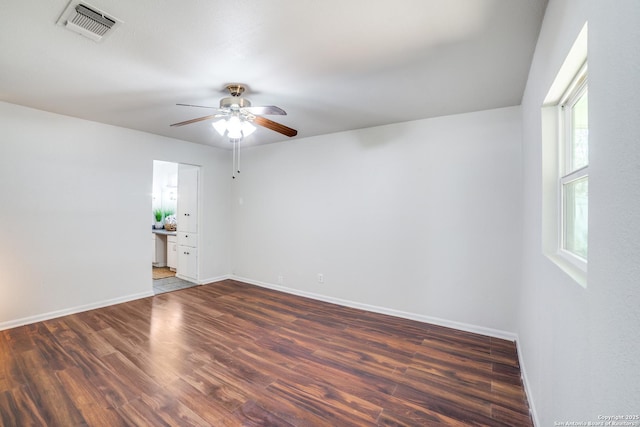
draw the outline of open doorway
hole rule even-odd
[[[152,270],[153,290],[156,295],[162,293],[187,288],[197,285],[197,281],[186,280],[180,275],[179,266],[178,219],[178,200],[180,196],[179,175],[180,167],[178,163],[154,160],[153,167],[152,206],[151,205],[152,221],[151,225],[152,231],[151,235],[152,243]],[[189,198],[190,189],[183,189],[185,200]]]

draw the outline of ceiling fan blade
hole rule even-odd
[[[255,116],[252,123],[254,123],[285,135],[285,136],[292,137],[297,135],[297,130],[293,129],[281,124],[260,116]]]
[[[179,103],[175,105],[182,106],[192,107],[203,108],[214,109],[218,109],[218,107],[203,106],[199,105],[185,104]]]
[[[197,122],[212,119],[218,117],[218,115],[210,115],[202,117],[201,117],[181,122],[176,123],[169,125],[172,127],[176,127],[186,125]]]
[[[245,111],[255,115],[286,115],[287,113],[282,109],[276,106],[257,106],[255,107],[246,107],[241,109]]]

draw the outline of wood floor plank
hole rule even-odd
[[[483,357],[479,360],[475,360],[473,356],[459,354],[459,352],[452,353],[443,348],[433,348],[426,345],[414,355],[413,364],[421,366],[425,369],[434,366],[444,369],[454,370],[460,372],[474,373],[478,375],[494,375],[493,365]]]
[[[397,387],[397,383],[390,379],[372,375],[364,375],[358,372],[354,372],[351,368],[347,368],[337,365],[332,366],[321,359],[314,360],[313,358],[296,367],[294,371],[306,375],[310,378],[319,383],[326,382],[336,388],[364,399],[380,407],[384,407]]]
[[[254,401],[251,400],[246,402],[243,406],[234,412],[235,417],[242,422],[242,426],[247,427],[294,427],[294,425],[289,423],[273,414],[261,407]]]
[[[394,395],[397,397],[402,396],[406,397],[409,396],[416,401],[422,402],[422,398],[427,406],[432,402],[438,402],[444,406],[457,407],[462,407],[475,414],[479,414],[485,416],[490,416],[491,412],[491,403],[471,392],[474,389],[469,389],[465,387],[460,387],[447,381],[441,377],[425,375],[414,375],[415,371],[407,374],[398,379],[400,383]]]
[[[495,420],[511,426],[529,425],[531,422],[529,413],[525,413],[498,405],[492,405],[491,418]]]
[[[415,404],[392,396],[388,400],[385,406],[377,421],[378,426],[412,427],[417,426],[429,426],[468,427],[467,423],[455,419],[443,414],[442,412],[434,411],[421,404]]]
[[[0,390],[10,390],[14,388],[17,388],[26,383],[26,382],[20,370],[15,357],[13,357],[13,351],[6,335],[7,334],[0,333]]]
[[[115,427],[120,426],[125,426],[126,422],[114,409],[110,402],[97,387],[94,387],[92,381],[87,381],[86,377],[80,368],[70,367],[57,373],[57,377],[73,404],[77,408],[88,425],[107,425]]]
[[[95,355],[99,357],[108,354],[113,353],[115,350],[102,335],[96,333],[94,329],[84,322],[80,316],[67,316],[67,317],[56,319],[46,322],[47,327],[60,345],[67,350],[67,345],[73,344],[82,347],[85,352]]]
[[[5,426],[45,426],[47,423],[43,417],[44,413],[33,400],[27,386],[23,386],[15,389],[7,389],[0,393],[0,425]]]
[[[425,391],[429,391],[429,386],[435,386],[438,390],[437,395],[459,401],[466,401],[465,406],[472,408],[477,404],[486,409],[489,415],[493,404],[494,405],[510,409],[516,409],[522,407],[522,400],[509,395],[495,392],[492,388],[490,384],[462,381],[456,375],[441,375],[410,368],[406,373],[406,377],[414,380],[423,385]],[[411,385],[415,385],[414,381]]]
[[[418,407],[443,415],[444,417],[451,418],[468,426],[497,426],[506,427],[509,425],[491,418],[491,405],[482,402],[464,398],[460,398],[449,392],[438,389],[437,386],[426,387],[422,386],[418,388],[405,385],[399,385],[394,396],[402,400],[413,402]]]
[[[275,381],[275,377],[269,373],[263,372],[250,365],[246,360],[240,360],[228,354],[226,357],[216,357],[213,363],[202,366],[196,370],[196,374],[201,378],[206,380],[211,388],[207,394],[211,396],[219,398],[220,391],[232,395],[224,389],[232,389],[236,391],[236,395],[246,396],[250,393],[260,393],[270,384]],[[230,408],[229,399],[222,399],[217,403],[231,410],[235,410],[242,403],[238,401]]]
[[[164,402],[160,405],[151,397],[143,395],[140,400],[161,414],[162,419],[170,425],[185,426],[204,426],[209,425],[214,426],[237,425],[238,423],[236,419],[225,405],[220,405],[218,398],[223,397],[222,392],[215,395],[202,393],[186,381],[180,379],[170,386],[172,399]]]
[[[0,421],[2,425],[52,425],[285,426],[496,426],[532,426],[521,377],[516,348],[512,342],[438,326],[331,304],[230,280],[212,283],[0,332]]]
[[[55,371],[48,366],[47,360],[39,353],[37,349],[20,353],[19,364],[28,384],[29,396],[35,404],[41,417],[49,423],[53,425],[82,425],[85,421],[78,409],[73,403],[63,386],[59,381]]]
[[[302,380],[298,377],[299,381],[291,382],[281,379],[270,385],[267,390],[274,396],[303,410],[299,419],[318,425],[337,426],[351,426],[358,427],[366,425],[373,425],[382,409],[372,405],[361,399],[351,398],[347,394],[336,391],[327,386]]]
[[[150,406],[145,402],[140,399],[136,399],[117,408],[119,415],[126,420],[128,425],[135,426],[170,426],[171,424],[165,420],[162,414],[156,409]],[[207,423],[203,423],[203,426],[207,426]],[[176,421],[173,425],[178,425]]]

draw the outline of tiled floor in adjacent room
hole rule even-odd
[[[154,295],[156,295],[177,290],[198,286],[197,284],[180,279],[174,276],[166,278],[153,280],[153,289]]]

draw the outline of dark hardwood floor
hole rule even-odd
[[[147,426],[173,425],[218,426],[421,426],[442,425],[531,426],[514,344],[507,341],[315,301],[233,281],[223,281],[42,322],[0,332],[0,422],[5,426]]]

